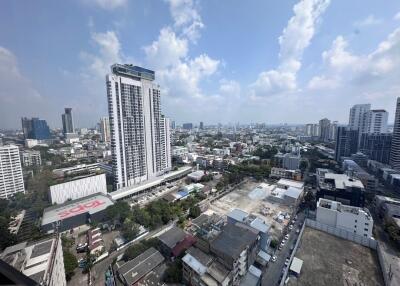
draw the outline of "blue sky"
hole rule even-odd
[[[60,127],[63,108],[72,106],[77,127],[93,127],[100,117],[107,114],[105,80],[110,64],[116,62],[131,63],[154,69],[162,90],[162,109],[164,114],[179,123],[186,122],[225,123],[229,122],[302,123],[315,122],[324,117],[346,123],[349,109],[355,103],[371,103],[374,108],[385,108],[390,114],[389,120],[393,120],[396,97],[400,95],[400,2],[396,0],[382,2],[370,0],[231,1],[197,1],[193,0],[145,1],[110,0],[38,1],[0,1],[0,128],[20,128],[20,116],[37,116],[48,120],[51,127]]]

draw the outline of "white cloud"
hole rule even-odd
[[[323,76],[316,76],[312,78],[308,84],[308,88],[312,90],[319,90],[334,89],[338,87],[339,86],[339,82],[335,79],[334,78],[330,78]]]
[[[174,26],[176,30],[180,32],[186,37],[190,40],[194,42],[200,37],[200,31],[204,26],[201,17],[198,12],[193,1],[194,0],[166,0],[169,4],[170,8],[170,12],[174,21]]]
[[[118,8],[125,7],[128,1],[126,0],[85,0],[83,1],[93,5],[96,5],[101,8],[105,10],[112,10]]]
[[[330,50],[323,52],[322,56],[324,60],[328,65],[326,73],[335,74],[336,77],[339,77],[346,81],[361,84],[369,84],[373,81],[380,80],[388,80],[395,76],[400,76],[400,28],[398,28],[389,35],[386,40],[382,41],[372,53],[365,55],[355,55],[347,50],[348,43],[342,36],[338,36],[333,42]]]
[[[229,98],[236,97],[236,98],[240,96],[241,91],[241,87],[239,82],[233,80],[229,80],[224,79],[220,80],[219,93]]]
[[[333,41],[331,49],[323,52],[322,55],[324,62],[328,63],[332,68],[339,69],[347,68],[350,66],[354,67],[354,66],[359,60],[358,58],[347,51],[348,44],[346,40],[341,36],[339,36]]]
[[[180,59],[186,56],[188,51],[188,44],[186,39],[182,38],[178,38],[174,32],[170,28],[166,27],[161,30],[158,39],[148,46],[144,47],[147,59],[150,65],[156,68],[165,68],[174,65],[179,64]]]
[[[199,99],[206,96],[200,87],[203,81],[216,73],[220,64],[220,60],[212,59],[208,54],[202,54],[193,58],[189,56],[189,43],[195,42],[200,36],[199,31],[204,25],[193,1],[189,0],[169,0],[170,10],[174,22],[172,26],[163,27],[160,31],[158,38],[149,45],[143,48],[146,55],[146,60],[148,65],[156,70],[156,77],[162,88],[165,95],[173,101],[186,99],[190,101],[195,98]]]
[[[92,39],[95,44],[98,51],[97,53],[90,53],[82,52],[81,56],[84,60],[88,66],[84,70],[83,74],[85,78],[95,77],[99,78],[104,79],[105,75],[110,71],[110,66],[115,63],[122,62],[123,58],[121,51],[121,46],[118,37],[114,31],[108,31],[104,33],[92,33]]]
[[[354,25],[355,26],[360,28],[363,27],[377,25],[382,23],[383,22],[382,19],[376,18],[373,14],[369,15],[364,19],[360,21],[355,22]]]
[[[0,128],[12,128],[19,125],[21,115],[22,116],[43,116],[42,112],[46,112],[48,101],[44,100],[43,96],[38,92],[29,79],[22,74],[19,68],[17,57],[9,50],[1,46],[0,47]]]
[[[400,10],[398,13],[397,12],[393,18],[395,20],[400,20]]]
[[[252,97],[257,97],[282,93],[295,90],[297,86],[296,80],[297,74],[301,67],[301,63],[303,52],[310,44],[312,39],[315,34],[316,26],[320,20],[321,16],[329,5],[330,0],[302,0],[293,7],[294,15],[289,21],[279,38],[280,50],[279,56],[280,62],[278,68],[260,73],[256,82],[251,85],[251,91]]]
[[[187,61],[183,61],[176,65],[168,69],[160,70],[158,73],[158,80],[168,96],[173,97],[182,97],[190,99],[192,97],[205,97],[199,86],[201,80],[215,73],[218,68],[220,61],[212,59],[208,56],[203,54],[194,59]]]

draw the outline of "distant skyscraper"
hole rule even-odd
[[[104,142],[108,142],[111,140],[110,129],[110,125],[109,118],[107,117],[102,117],[100,120],[100,130],[102,138],[102,139]]]
[[[337,121],[333,121],[331,125],[330,124],[330,129],[329,138],[330,140],[334,140],[336,139],[336,135],[338,126],[338,122]]]
[[[42,140],[49,139],[50,137],[50,130],[46,121],[47,120],[36,118],[32,118],[30,119],[25,117],[21,119],[22,123],[22,127],[25,139],[33,139]]]
[[[115,186],[118,189],[129,186],[135,185],[162,174],[171,169],[171,160],[169,119],[165,118],[161,115],[160,94],[160,87],[154,82],[155,76],[154,71],[131,65],[116,64],[111,67],[112,73],[106,76],[110,128],[111,132],[111,146],[113,158],[113,167]]]
[[[374,134],[387,133],[388,129],[388,112],[384,110],[371,110],[366,112],[366,128],[361,132],[364,133],[372,133]]]
[[[193,124],[191,123],[183,123],[182,128],[186,130],[190,130],[193,129]]]
[[[330,127],[331,123],[329,119],[325,118],[319,121],[320,133],[320,139],[323,141],[328,141],[330,137]]]
[[[22,192],[25,193],[23,177],[21,164],[19,150],[18,146],[12,145],[5,146],[0,146],[0,199],[8,199],[16,193]]]
[[[63,131],[64,135],[70,133],[74,133],[74,126],[72,112],[72,108],[65,108],[65,113],[61,115],[63,116],[62,117]]]
[[[393,133],[391,148],[390,159],[390,163],[392,167],[393,168],[399,171],[400,171],[400,97],[398,98],[397,99],[395,117]]]
[[[337,130],[336,134],[335,147],[335,160],[339,162],[340,161],[342,157],[348,157],[352,154],[353,154],[357,153],[358,145],[358,131],[356,130],[351,130],[350,128],[346,127],[338,127]]]
[[[175,121],[172,121],[171,124],[171,129],[175,129],[176,128],[176,124]]]
[[[204,125],[203,122],[200,122],[200,126],[199,127],[201,130],[204,129]]]
[[[369,104],[355,104],[350,110],[349,119],[349,123],[348,127],[352,130],[357,130],[361,133],[363,133],[366,127],[367,118],[366,117],[366,112],[370,111],[371,105]]]

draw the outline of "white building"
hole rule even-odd
[[[37,282],[38,285],[55,286],[67,286],[66,280],[61,239],[58,237],[38,242],[30,243],[25,242],[6,248],[1,255],[1,259],[25,275]]]
[[[368,210],[356,207],[345,205],[339,202],[320,198],[317,204],[317,211],[316,220],[321,223],[327,225],[337,228],[342,229],[360,236],[371,238],[372,236],[373,223],[373,219]]]
[[[6,199],[12,196],[16,193],[21,192],[25,193],[23,177],[21,164],[19,150],[18,146],[12,145],[8,145],[4,146],[0,146],[0,199]]]
[[[366,113],[367,126],[365,132],[366,133],[372,133],[376,134],[387,133],[388,131],[388,112],[384,110],[371,110]]]
[[[40,166],[42,162],[41,163],[41,158],[40,151],[32,151],[29,150],[22,152],[22,162],[23,166],[27,167],[32,166]]]
[[[117,189],[136,185],[163,174],[171,168],[170,132],[169,121],[161,115],[160,94],[160,87],[154,82],[155,76],[154,71],[135,66],[116,64],[112,67],[112,73],[106,76],[109,115],[111,134],[111,147],[113,155],[113,165],[115,184]]]
[[[350,109],[349,120],[349,128],[352,130],[358,130],[362,133],[365,129],[367,124],[366,115],[367,112],[370,111],[371,105],[369,104],[356,104]]]
[[[110,127],[109,118],[107,117],[104,117],[100,118],[100,127],[101,137],[103,142],[108,142],[111,140]]]
[[[78,179],[71,181],[51,186],[50,187],[50,193],[51,203],[54,204],[54,203],[61,204],[69,200],[73,200],[85,197],[96,193],[100,193],[107,194],[106,178],[105,174],[99,174],[101,175],[96,175]]]

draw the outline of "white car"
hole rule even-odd
[[[272,262],[276,262],[277,258],[277,256],[272,256],[271,260]]]
[[[288,257],[285,261],[285,266],[289,266],[288,265],[290,261],[290,260]]]
[[[293,229],[293,225],[290,225],[289,228],[289,230],[292,230]]]
[[[286,240],[290,239],[289,238],[289,234],[286,234],[284,238]]]

